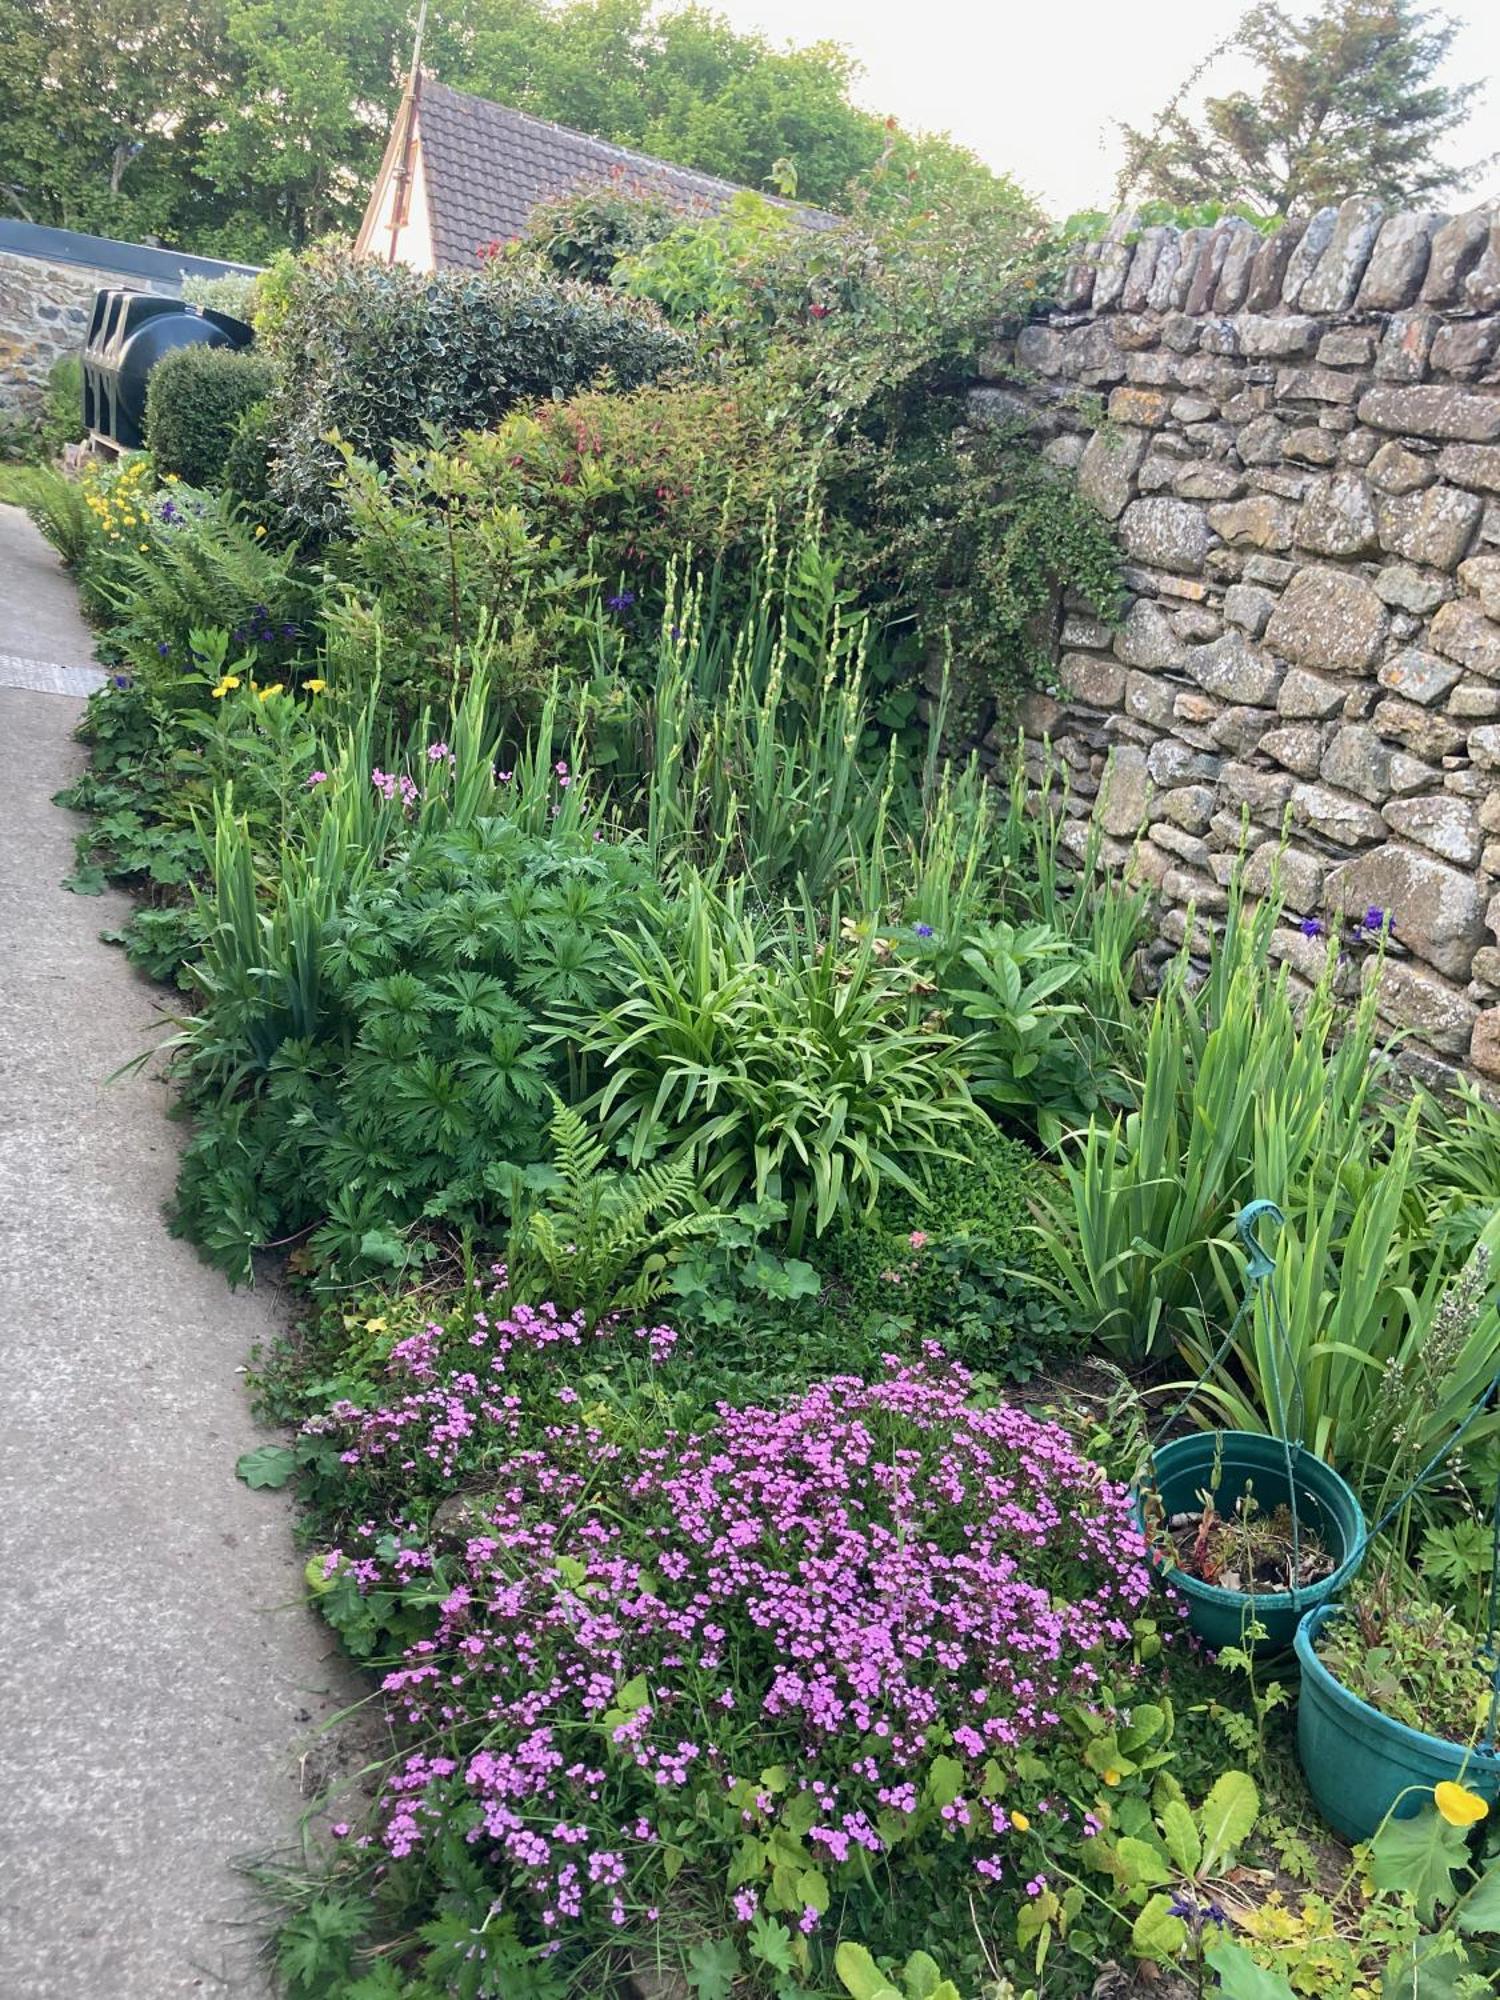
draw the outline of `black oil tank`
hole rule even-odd
[[[102,289],[96,293],[83,359],[85,424],[88,431],[126,450],[143,448],[147,379],[154,364],[176,348],[197,345],[245,348],[253,342],[253,328],[229,315],[184,304],[178,300],[122,289]]]

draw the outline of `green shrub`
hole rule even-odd
[[[55,361],[49,372],[40,425],[40,438],[44,455],[50,458],[59,457],[65,445],[81,441],[86,435],[83,412],[83,371],[81,355],[65,355]]]
[[[163,358],[151,371],[147,387],[146,441],[160,476],[177,476],[195,486],[213,487],[223,483],[226,459],[238,424],[245,412],[270,393],[275,375],[269,360],[258,352],[200,345],[177,350]]]
[[[608,285],[621,258],[669,234],[681,219],[679,210],[649,187],[627,181],[622,177],[583,185],[534,207],[519,251],[536,257],[559,277]]]
[[[272,437],[271,405],[268,398],[261,398],[243,409],[235,422],[222,466],[222,485],[228,493],[263,514],[268,508]]]
[[[213,277],[188,276],[183,279],[181,294],[184,302],[207,310],[216,311],[247,323],[252,321],[256,310],[259,279],[258,274],[229,272]]]
[[[498,262],[476,272],[419,273],[323,251],[302,258],[288,278],[268,340],[283,367],[273,398],[277,493],[297,521],[320,529],[340,525],[343,511],[331,489],[343,465],[331,432],[384,468],[398,443],[418,443],[430,428],[449,436],[494,422],[514,404],[568,393],[606,374],[617,387],[631,389],[688,360],[689,348],[652,307]]]

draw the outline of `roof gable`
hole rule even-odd
[[[584,184],[621,176],[686,208],[715,214],[744,189],[731,182],[680,167],[424,79],[417,100],[418,138],[423,159],[434,255],[438,267],[473,267],[483,246],[521,236],[536,204]],[[816,211],[798,211],[819,224],[825,220]]]

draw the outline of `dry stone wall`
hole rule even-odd
[[[178,288],[139,279],[124,280],[117,272],[0,251],[0,409],[29,412],[41,403],[51,367],[59,357],[81,352],[96,289],[123,284],[176,296]]]
[[[1378,1004],[1410,1033],[1416,1060],[1500,1080],[1500,211],[1385,214],[1374,200],[1353,200],[1266,237],[1238,220],[1205,230],[1134,229],[1126,216],[1066,274],[1057,309],[993,351],[970,401],[977,422],[1030,413],[1049,459],[1075,470],[1084,490],[1119,529],[1131,602],[1118,631],[1073,608],[1061,623],[1056,696],[1032,698],[1025,721],[1068,767],[1076,810],[1101,821],[1110,860],[1139,869],[1161,889],[1167,942],[1225,907],[1225,886],[1247,839],[1252,889],[1278,868],[1289,911],[1276,948],[1309,976],[1323,964],[1319,925],[1384,910],[1395,926]]]

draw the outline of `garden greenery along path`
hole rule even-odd
[[[0,732],[9,768],[0,803],[0,1311],[7,1387],[0,1502],[0,1681],[8,1791],[0,1844],[0,1992],[11,2000],[163,2000],[177,1994],[261,1994],[251,1893],[233,1861],[284,1844],[299,1811],[298,1752],[347,1690],[304,1598],[283,1499],[245,1488],[232,1476],[236,1456],[257,1442],[239,1366],[274,1324],[269,1299],[227,1288],[161,1221],[175,1171],[176,1139],[159,1086],[143,1074],[105,1081],[150,1040],[157,997],[97,935],[129,914],[124,897],[81,898],[64,891],[75,823],[50,802],[83,763],[71,737],[82,703],[46,691],[37,667],[87,662],[92,644],[54,560],[22,516],[0,508]]]

